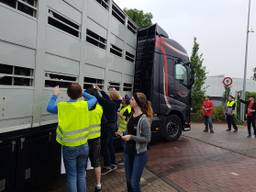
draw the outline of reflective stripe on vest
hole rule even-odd
[[[58,126],[59,130],[63,136],[67,136],[76,134],[81,133],[85,131],[88,131],[90,129],[87,127],[80,130],[66,132],[62,131],[60,127],[59,128]]]
[[[70,143],[70,142],[74,142],[82,140],[83,140],[88,138],[87,134],[86,136],[83,136],[76,138],[73,139],[63,138],[61,135],[57,134],[57,138],[63,142]]]
[[[233,107],[233,106],[235,103],[235,101],[233,100],[231,101],[227,101],[227,107]]]
[[[100,137],[101,129],[101,124],[96,124],[98,125],[91,125],[89,128],[90,132],[89,130],[89,138],[90,140],[92,136],[96,134],[98,134],[100,135],[95,138]]]
[[[87,101],[77,101],[75,102],[60,102],[57,104],[58,110],[58,127],[56,131],[57,132],[56,141],[65,146],[78,146],[84,144],[86,144],[88,139],[89,121],[88,105]]]
[[[101,120],[103,112],[103,111],[102,107],[98,104],[96,104],[96,106],[94,110],[89,111],[90,122],[89,131],[89,135],[88,139],[95,139],[100,137],[101,135]]]
[[[124,132],[126,131],[128,122],[124,119],[120,117],[118,119],[118,132]],[[128,110],[129,115],[131,112],[131,107],[132,106],[128,105],[127,106],[121,109],[120,112],[120,114],[122,117],[126,110],[127,112]]]

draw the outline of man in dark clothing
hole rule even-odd
[[[121,97],[118,92],[114,89],[110,90],[110,95],[108,95],[98,87],[96,85],[95,87],[99,92],[97,99],[98,99],[98,103],[102,106],[103,110],[103,115],[101,125],[102,126],[101,130],[102,152],[103,157],[104,161],[104,166],[102,170],[102,175],[105,175],[116,169],[117,169],[115,158],[115,154],[113,138],[115,131],[116,133],[117,127],[117,113],[119,108],[122,101]]]
[[[256,132],[255,119],[256,103],[254,97],[251,96],[247,101],[240,99],[240,95],[238,95],[238,97],[239,101],[245,104],[246,104],[246,114],[247,120],[248,136],[246,137],[251,137],[251,124],[252,126],[254,131],[255,139],[256,137]]]

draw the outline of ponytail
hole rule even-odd
[[[148,99],[147,101],[147,98],[145,94],[138,92],[139,93],[135,93],[134,96],[133,96],[137,104],[140,108],[145,115],[146,113],[146,115],[151,121],[153,118],[153,111],[151,103]]]
[[[153,111],[152,106],[150,101],[147,101],[145,109],[145,112],[144,112],[149,119],[152,120],[153,118]]]

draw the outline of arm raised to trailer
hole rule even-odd
[[[47,110],[47,111],[51,113],[56,114],[58,113],[57,105],[56,103],[59,93],[59,88],[58,86],[53,89],[53,96],[51,98],[48,103]],[[88,103],[88,108],[89,110],[94,106],[97,101],[96,97],[95,97],[91,95],[85,91],[84,91],[82,95],[84,97],[85,97]],[[70,100],[71,102],[73,101],[71,100]]]

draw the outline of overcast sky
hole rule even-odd
[[[200,48],[200,52],[203,53],[204,61],[208,75],[222,75],[234,77],[243,77],[244,66],[245,44],[248,7],[248,0],[196,0],[192,1],[188,0],[114,0],[121,8],[136,8],[154,14],[153,23],[157,22],[169,35],[173,39],[179,42],[188,52],[190,55],[193,43],[193,37],[197,37]],[[255,33],[250,33],[249,46],[249,50],[247,74],[248,79],[252,76],[252,69],[256,64],[256,0],[252,0],[251,26],[255,31]]]

